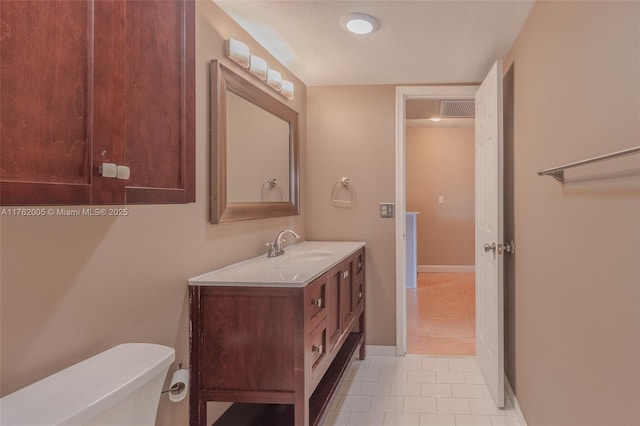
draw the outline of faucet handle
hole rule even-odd
[[[276,250],[275,243],[273,242],[268,242],[265,244],[268,249],[268,257],[274,257]]]

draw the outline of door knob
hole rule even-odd
[[[491,251],[495,253],[496,249],[496,243],[494,242],[490,244],[489,243],[485,243],[484,246],[484,250],[485,252],[489,252]]]

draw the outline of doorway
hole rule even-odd
[[[475,256],[474,245],[475,223],[475,99],[462,100],[444,99],[406,99],[405,124],[405,153],[407,244],[407,288],[406,292],[407,354],[448,355],[475,355]],[[415,239],[416,255],[410,242]]]
[[[437,100],[446,99],[451,100],[474,99],[477,86],[410,86],[408,87],[398,87],[396,91],[396,192],[396,212],[397,216],[396,225],[396,310],[397,316],[396,327],[396,353],[401,356],[407,353],[407,313],[409,308],[407,304],[407,291],[404,284],[407,280],[407,272],[405,267],[407,260],[406,237],[407,189],[406,173],[407,167],[407,147],[406,143],[407,133],[406,120],[407,102],[413,100]],[[423,280],[435,282],[444,278],[443,276],[425,276]],[[451,273],[451,271],[430,271],[437,272]],[[413,299],[414,307],[417,301]]]

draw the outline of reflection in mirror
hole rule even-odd
[[[252,84],[223,64],[215,60],[210,63],[211,91],[210,97],[211,127],[211,159],[210,176],[211,180],[210,221],[214,223],[293,215],[299,214],[298,114],[286,105]]]
[[[289,201],[289,123],[228,90],[227,100],[227,202]]]

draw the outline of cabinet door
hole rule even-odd
[[[342,327],[343,331],[347,331],[350,327],[352,322],[354,319],[355,303],[353,286],[354,284],[353,278],[354,270],[353,266],[354,264],[354,257],[352,257],[340,264],[341,270],[339,276],[340,282],[339,286],[341,295],[341,313]]]
[[[121,1],[98,0],[95,4],[95,30],[96,46],[94,60],[94,171],[103,161],[128,166],[132,172],[129,180],[95,178],[94,204],[128,203],[158,203],[187,202],[195,200],[194,147],[194,2],[189,0]]]
[[[89,107],[92,97],[91,77],[92,33],[92,3],[75,0],[63,0],[47,2],[36,0],[1,0],[0,5],[0,18],[2,25],[0,37],[0,85],[2,98],[0,104],[0,203],[7,205],[30,204],[86,204],[90,202],[91,170],[91,117]]]
[[[193,0],[61,0],[50,2],[35,0],[3,0],[0,7],[2,26],[0,83],[2,88],[0,147],[2,151],[0,177],[0,204],[102,204],[181,203],[195,200],[194,69],[195,43],[194,22],[195,8]],[[98,169],[104,162],[130,167],[130,180],[100,177]]]

